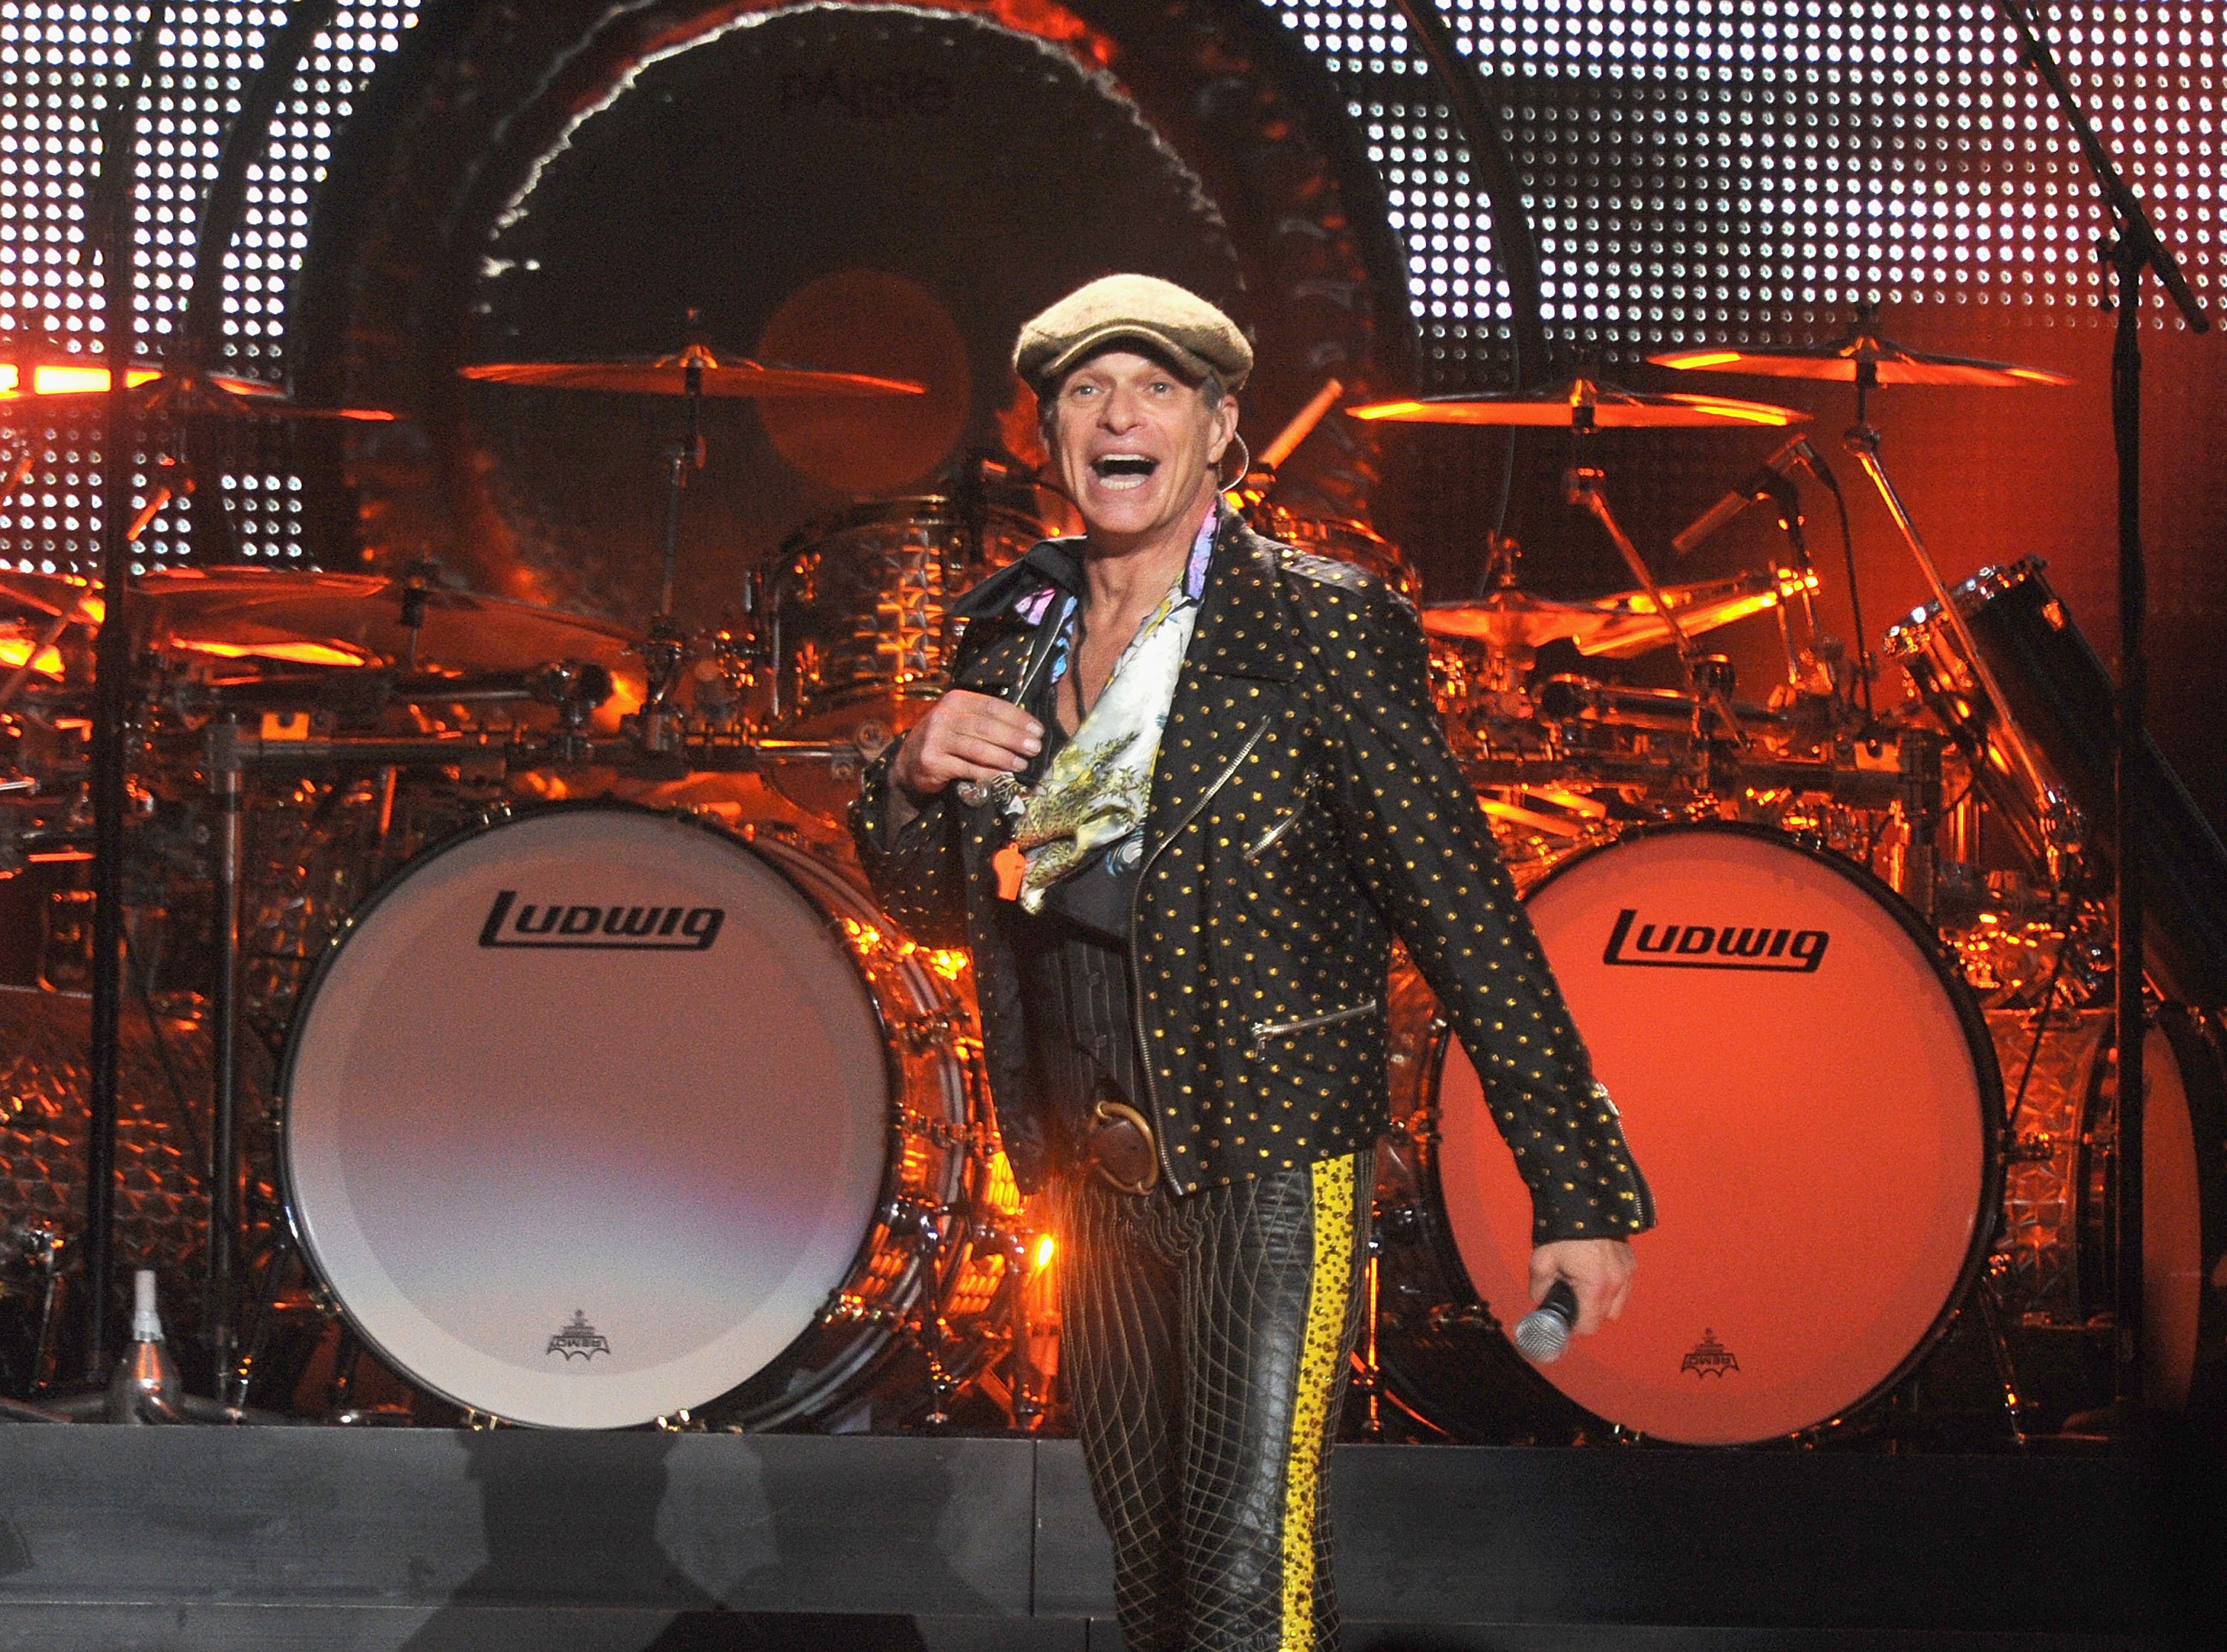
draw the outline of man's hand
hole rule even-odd
[[[892,765],[891,777],[911,800],[926,800],[958,781],[986,781],[999,775],[1018,771],[1043,749],[1043,728],[1034,718],[1005,700],[965,690],[952,690],[941,698],[908,733]]]
[[[1604,1321],[1619,1317],[1630,1293],[1636,1262],[1630,1243],[1620,1240],[1596,1239],[1554,1241],[1535,1248],[1529,1267],[1531,1298],[1535,1305],[1541,1302],[1556,1279],[1567,1280],[1578,1301],[1579,1317],[1573,1330],[1579,1336],[1598,1331]]]

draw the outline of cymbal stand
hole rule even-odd
[[[99,177],[87,193],[84,219],[86,251],[99,258],[110,386],[105,397],[100,551],[105,616],[96,639],[95,701],[90,762],[95,831],[94,908],[85,1218],[85,1377],[96,1385],[107,1381],[112,1310],[120,1012],[123,980],[123,866],[131,650],[127,619],[131,554],[125,530],[133,513],[135,417],[127,368],[136,346],[136,139],[143,89],[159,58],[169,6],[166,0],[151,0],[133,44],[125,71],[103,113]]]
[[[661,537],[660,600],[643,650],[647,679],[646,700],[639,714],[644,741],[652,751],[668,751],[680,735],[670,702],[680,679],[684,637],[672,614],[682,504],[690,474],[703,470],[707,455],[700,423],[705,367],[717,364],[709,349],[700,342],[690,342],[680,356],[684,370],[685,431],[680,439],[665,449],[667,505]]]
[[[1728,696],[1713,681],[1704,681],[1697,672],[1693,642],[1678,620],[1652,571],[1617,519],[1603,491],[1604,470],[1586,462],[1590,438],[1597,432],[1589,405],[1573,408],[1572,463],[1565,477],[1567,502],[1588,510],[1599,522],[1669,634],[1680,663],[1682,684],[1688,692],[1702,697],[1713,707],[1733,740],[1745,744],[1745,737]]]
[[[1868,397],[1878,386],[1877,363],[1866,360],[1857,362],[1855,421],[1843,435],[1844,446],[1860,464],[1884,504],[1897,531],[1918,566],[1991,713],[1989,742],[1999,748],[2052,819],[2070,819],[2049,803],[2058,796],[2013,714],[1998,678],[1981,651],[1968,621],[1886,472],[1880,452],[1881,435],[1867,420]]]
[[[228,1390],[236,1349],[236,1264],[240,1221],[240,1170],[238,1153],[239,979],[245,762],[238,718],[226,717],[209,725],[204,766],[217,817],[212,871],[212,902],[216,954],[211,1004],[213,1106],[209,1226],[201,1339],[212,1355],[219,1397]]]
[[[2147,582],[2140,528],[2141,374],[2140,328],[2145,271],[2154,270],[2168,298],[2194,333],[2208,331],[2211,322],[2137,197],[2114,163],[2021,0],[1998,0],[2020,41],[2024,58],[2048,86],[2112,215],[2112,233],[2099,251],[2113,273],[2116,313],[2112,373],[2112,413],[2117,474],[2120,651],[2114,745],[2115,1011],[2119,1106],[2116,1177],[2116,1348],[2120,1398],[2131,1405],[2142,1400],[2141,1353],[2143,1271],[2144,959],[2142,889],[2135,867],[2132,793],[2144,736],[2147,669],[2144,644]]]

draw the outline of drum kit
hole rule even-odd
[[[903,733],[947,679],[955,596],[1073,518],[1030,474],[976,457],[931,490],[863,502],[797,531],[739,592],[739,622],[691,630],[670,610],[679,524],[705,396],[909,394],[900,381],[720,361],[698,345],[660,362],[498,363],[465,370],[477,381],[680,399],[686,423],[667,450],[660,608],[640,630],[455,587],[431,564],[382,575],[208,563],[146,572],[131,589],[131,768],[117,1245],[159,1274],[220,1400],[315,1419],[734,1427],[1038,1426],[1056,1404],[1053,1241],[1011,1180],[983,1088],[968,960],[906,938],[867,896],[840,825],[861,764]],[[1499,1327],[1528,1304],[1528,1200],[1491,1132],[1478,1079],[1412,968],[1395,971],[1391,1089],[1355,1427],[1481,1440],[1611,1431],[1681,1443],[1755,1443],[1892,1426],[1907,1380],[1958,1324],[1975,1326],[2008,1429],[2055,1426],[2096,1395],[2032,1374],[2110,1365],[2114,1233],[2108,925],[2109,678],[2032,561],[1946,588],[1887,483],[1864,402],[1876,385],[2048,383],[2033,370],[1901,350],[1866,323],[1825,351],[1688,354],[1670,367],[1842,379],[1858,387],[1857,452],[1938,595],[1885,638],[1914,690],[1892,712],[1872,707],[1872,659],[1822,631],[1792,477],[1831,473],[1797,435],[1742,494],[1779,504],[1788,550],[1753,574],[1665,585],[1618,522],[1592,443],[1598,430],[1788,428],[1804,415],[1731,397],[1634,393],[1584,376],[1546,392],[1348,406],[1358,419],[1567,429],[1567,494],[1618,546],[1634,588],[1582,602],[1526,590],[1512,542],[1491,539],[1483,596],[1431,603],[1397,546],[1362,523],[1294,513],[1258,469],[1235,493],[1266,533],[1375,571],[1420,605],[1439,708],[1662,1204],[1630,1315],[1549,1368],[1521,1368]],[[55,1409],[85,1170],[88,672],[99,597],[67,576],[1,573],[0,936],[10,1065],[0,1081],[0,1156],[10,1200],[0,1266],[0,1391]],[[2227,853],[2153,750],[2138,854],[2162,900],[2152,975],[2167,1000],[2145,1176],[2153,1387],[2186,1393],[2212,1311],[2200,1272],[2219,1218],[2190,1144],[2217,1119]],[[1784,674],[1754,698],[1700,639],[1765,614],[1777,624]],[[258,387],[147,374],[182,430],[214,409],[306,416]],[[1539,667],[1561,642],[1590,663],[1670,651],[1675,688]],[[47,418],[67,389],[29,357],[0,418]],[[1332,386],[1266,452],[1286,455],[1338,399]]]

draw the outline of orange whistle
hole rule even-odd
[[[997,877],[999,898],[1009,901],[1017,900],[1020,894],[1026,867],[1025,858],[1019,850],[1010,843],[998,850],[992,858],[992,865]]]

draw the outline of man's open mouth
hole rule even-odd
[[[1091,469],[1102,482],[1114,483],[1140,482],[1152,475],[1158,468],[1158,461],[1147,456],[1131,454],[1107,454],[1091,461]]]

